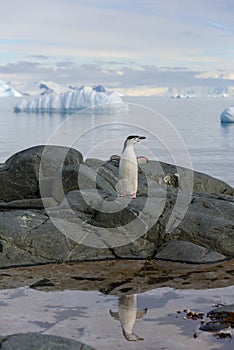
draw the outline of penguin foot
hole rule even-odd
[[[118,197],[129,197],[133,199],[137,198],[136,197],[136,194],[130,194],[132,195],[122,192],[120,193],[118,193]]]

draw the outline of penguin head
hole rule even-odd
[[[143,136],[133,135],[131,135],[127,137],[124,143],[123,151],[125,150],[127,146],[136,144],[138,142],[141,140],[145,139],[145,137]]]
[[[130,136],[129,135],[125,141],[126,144],[134,144],[146,138],[144,137],[146,136],[131,135]]]

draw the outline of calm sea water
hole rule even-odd
[[[234,133],[234,123],[224,126],[220,125],[220,113],[234,102],[228,98],[203,98],[177,99],[153,97],[124,97],[125,101],[129,104],[129,111],[115,114],[78,113],[72,116],[57,114],[28,114],[22,113],[16,115],[13,111],[16,98],[0,98],[0,162],[4,162],[7,158],[16,152],[25,148],[40,144],[59,144],[72,146],[78,149],[87,157],[96,157],[107,160],[112,154],[120,154],[124,138],[130,134],[143,134],[148,138],[136,149],[139,155],[145,154],[150,158],[158,159],[184,166],[188,166],[223,180],[234,186],[233,167]]]

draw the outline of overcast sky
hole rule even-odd
[[[233,84],[234,72],[234,0],[19,0],[1,1],[0,41],[0,79],[16,84],[40,80],[52,80],[58,83],[78,85],[100,83],[110,88],[147,88],[169,86],[190,86],[205,85],[216,86],[220,84]]]

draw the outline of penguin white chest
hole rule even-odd
[[[136,198],[136,195],[138,187],[138,163],[136,155],[134,149],[134,145],[141,140],[146,138],[143,136],[131,135],[126,138],[120,160],[119,167],[119,180],[116,187],[119,196],[131,196],[131,198]]]
[[[138,185],[138,165],[137,158],[134,151],[133,147],[127,147],[124,152],[123,152],[120,160],[119,169],[119,179],[121,190],[120,189],[121,194],[126,195],[132,195],[136,194]]]

